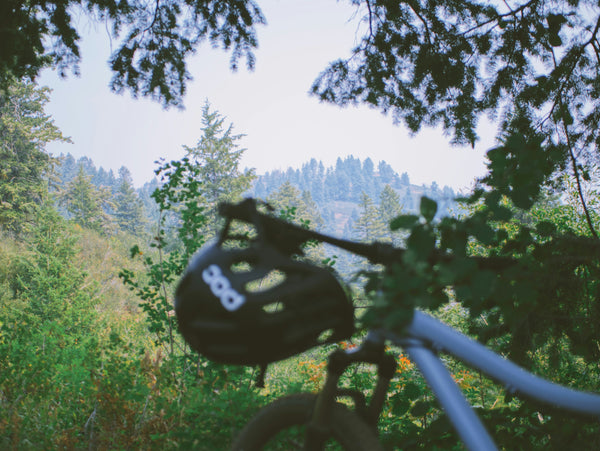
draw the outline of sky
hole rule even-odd
[[[111,42],[103,24],[92,23],[85,15],[78,19],[77,25],[82,37],[80,75],[61,79],[54,71],[46,70],[38,81],[53,90],[46,111],[72,143],[52,143],[46,149],[54,155],[70,153],[76,157],[87,156],[99,167],[116,171],[123,165],[131,171],[134,184],[139,187],[153,178],[158,159],[180,159],[184,154],[183,146],[195,146],[201,135],[201,109],[206,101],[232,124],[234,133],[246,135],[238,142],[244,150],[241,167],[254,168],[259,175],[276,169],[299,168],[312,158],[323,161],[326,167],[335,165],[336,159],[351,155],[362,160],[370,157],[376,164],[383,159],[399,173],[407,172],[413,184],[431,184],[434,180],[441,186],[447,185],[457,190],[468,189],[475,177],[485,174],[484,152],[493,145],[493,127],[487,123],[481,130],[479,143],[474,148],[450,146],[449,139],[440,130],[424,129],[412,138],[404,127],[393,124],[392,118],[367,107],[342,108],[321,102],[308,94],[312,82],[331,60],[347,57],[359,38],[357,18],[349,2],[330,0],[261,0],[259,4],[269,23],[258,30],[259,48],[256,53],[255,71],[247,71],[243,60],[237,73],[229,69],[229,54],[204,44],[189,62],[188,69],[192,76],[184,102],[185,109],[163,109],[160,104],[144,98],[134,99],[127,93],[120,95],[112,93],[108,87],[111,76],[107,61],[111,52]]]

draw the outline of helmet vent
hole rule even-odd
[[[232,273],[237,274],[248,272],[251,270],[251,265],[249,262],[243,261],[233,263],[230,267],[230,269]]]
[[[265,275],[265,276],[261,278],[247,283],[245,287],[245,290],[250,293],[259,293],[267,291],[276,287],[283,283],[285,281],[286,277],[285,273],[279,270],[272,270]]]

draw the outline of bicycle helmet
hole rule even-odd
[[[308,263],[294,260],[266,242],[255,243],[245,248],[225,248],[222,243],[208,245],[192,259],[176,290],[175,306],[180,332],[193,349],[212,360],[224,363],[250,365],[263,365],[286,358],[316,346],[349,338],[354,330],[353,307],[341,285],[330,271]],[[273,271],[280,276],[274,285],[264,288]]]

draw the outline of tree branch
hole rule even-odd
[[[369,21],[369,39],[373,38],[373,25],[372,27],[373,14],[370,2],[370,0],[367,0],[366,2],[368,11]]]
[[[597,239],[599,238],[597,233],[592,222],[590,214],[584,197],[581,183],[581,179],[578,167],[577,162],[573,149],[573,147],[568,128],[563,117],[562,124],[566,139],[573,171],[576,181],[578,193],[584,212],[589,229],[593,236]]]

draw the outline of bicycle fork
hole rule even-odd
[[[395,373],[397,365],[395,358],[385,353],[384,343],[375,333],[369,331],[369,335],[362,345],[354,350],[337,350],[329,356],[325,383],[318,396],[314,411],[306,432],[305,445],[305,450],[318,450],[322,448],[328,436],[329,425],[332,409],[337,397],[349,397],[353,400],[356,412],[370,426],[375,429],[386,398],[390,382]],[[339,379],[349,366],[356,363],[368,363],[377,365],[378,378],[369,403],[367,404],[364,394],[356,390],[338,388]]]

